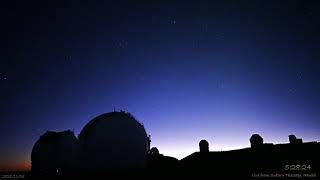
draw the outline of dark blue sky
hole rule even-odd
[[[130,112],[145,125],[146,130],[152,137],[152,145],[158,147],[161,153],[181,158],[197,150],[199,140],[208,139],[212,150],[224,150],[248,147],[250,134],[259,133],[267,143],[288,143],[288,135],[293,133],[307,141],[320,141],[320,78],[320,4],[316,1],[186,1],[127,1],[89,2],[67,1],[59,2],[11,1],[10,4],[1,5],[1,19],[0,106],[0,167],[29,162],[32,146],[39,136],[47,130],[57,130],[73,129],[77,135],[87,122],[101,113],[113,111],[113,107]]]

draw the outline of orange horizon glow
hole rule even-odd
[[[0,164],[0,172],[7,172],[22,171],[30,171],[31,169],[31,162],[21,162],[23,163],[9,164]]]

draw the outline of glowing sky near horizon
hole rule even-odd
[[[145,127],[147,132],[152,138],[152,146],[158,147],[160,153],[180,159],[198,150],[198,142],[202,139],[208,140],[211,150],[217,151],[249,147],[249,139],[252,134],[259,133],[267,143],[288,143],[288,134],[294,134],[305,141],[320,141],[320,87],[319,34],[320,4],[315,1],[210,1],[181,2],[175,1],[122,1],[94,2],[86,3],[75,1],[53,2],[13,1],[9,4],[1,7],[0,21],[5,23],[1,31],[1,44],[4,50],[0,58],[0,169],[25,166],[30,160],[31,149],[35,141],[47,130],[60,131],[72,128],[78,135],[87,122],[101,114],[115,110],[124,110],[133,114]]]

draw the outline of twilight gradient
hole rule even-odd
[[[195,1],[191,2],[167,1],[150,2],[117,1],[81,3],[77,1],[51,2],[42,2],[18,1],[1,7],[1,20],[4,24],[1,34],[3,51],[1,55],[0,74],[0,170],[9,169],[24,169],[30,161],[30,155],[33,144],[46,130],[62,131],[68,129],[73,129],[77,135],[87,122],[98,115],[115,109],[129,111],[142,123],[152,138],[152,146],[156,146],[163,154],[176,157],[180,159],[198,150],[198,142],[202,139],[208,139],[211,150],[217,151],[248,147],[250,134],[259,133],[267,143],[288,143],[288,134],[294,134],[306,141],[320,141],[320,80],[319,25],[320,7],[318,1]]]

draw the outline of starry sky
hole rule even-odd
[[[294,134],[305,141],[320,141],[320,135],[320,11],[320,2],[305,0],[261,1],[246,0],[220,1],[211,0],[189,1],[122,1],[20,1],[4,2],[0,7],[1,20],[0,39],[1,48],[0,61],[0,169],[24,169],[30,167],[30,156],[33,145],[40,135],[49,130],[60,131],[70,129],[78,135],[87,122],[96,116],[114,109],[127,111],[133,114],[145,127],[152,140],[151,144],[159,149],[160,153],[180,159],[198,150],[198,142],[202,139],[208,140],[211,150],[218,151],[249,147],[250,134],[259,133],[268,143],[288,143],[288,134]]]

